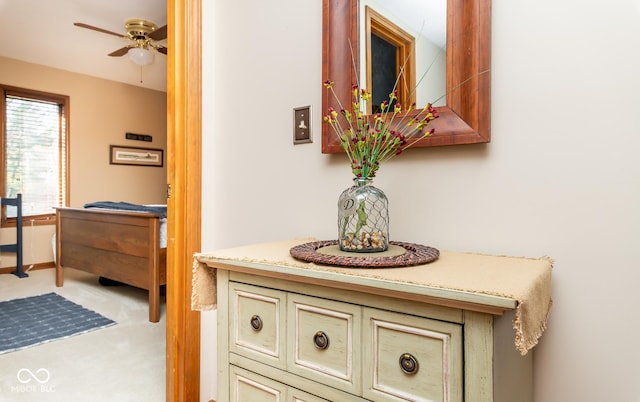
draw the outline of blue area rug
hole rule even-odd
[[[115,322],[95,312],[70,301],[55,293],[49,293],[36,296],[0,302],[0,354],[3,354],[23,349],[40,344],[70,337],[103,328],[115,324]]]

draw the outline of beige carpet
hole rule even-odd
[[[66,270],[65,287],[55,288],[55,270],[48,269],[29,272],[29,278],[21,279],[9,274],[0,275],[0,301],[46,293],[53,291],[72,301],[97,312],[117,322],[114,326],[92,332],[10,353],[0,356],[0,401],[24,402],[29,401],[91,402],[112,401],[160,402],[165,400],[166,315],[164,302],[162,306],[160,322],[155,324],[148,322],[147,292],[126,286],[120,287],[104,287],[99,284],[96,276],[70,269]]]

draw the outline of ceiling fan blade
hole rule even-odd
[[[163,54],[166,55],[168,50],[166,47],[162,46],[157,46],[155,47],[158,52]]]
[[[110,31],[100,28],[92,26],[87,24],[81,23],[75,22],[77,23],[74,23],[75,26],[92,30],[107,34],[113,35],[122,38],[128,39],[128,36]]]
[[[135,47],[133,46],[126,46],[124,47],[112,52],[109,54],[107,55],[114,57],[119,57],[124,55],[127,54],[127,53],[131,47]]]
[[[162,40],[166,38],[167,36],[167,27],[166,25],[164,26],[159,28],[152,32],[148,34],[148,37],[156,41]]]

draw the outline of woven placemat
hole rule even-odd
[[[412,243],[389,241],[390,249],[384,252],[366,253],[361,253],[345,252],[340,250],[338,244],[338,240],[328,240],[326,241],[316,241],[302,244],[291,248],[290,253],[292,257],[308,262],[330,265],[359,268],[380,268],[401,267],[424,264],[434,261],[439,257],[439,251],[434,248],[422,245]]]

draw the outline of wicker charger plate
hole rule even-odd
[[[290,249],[290,254],[295,258],[308,262],[347,267],[366,268],[378,268],[401,267],[424,264],[434,261],[439,257],[439,251],[431,247],[410,243],[390,241],[388,251],[380,253],[356,253],[339,251],[338,240],[329,240],[327,241],[318,241],[301,244]]]

